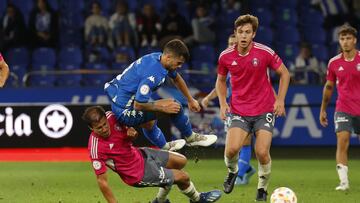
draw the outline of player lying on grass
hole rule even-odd
[[[138,187],[160,187],[159,191],[152,203],[167,203],[171,202],[167,198],[173,184],[177,185],[181,192],[189,198],[191,202],[198,202],[202,203],[215,202],[221,197],[221,192],[217,190],[199,193],[190,179],[188,174],[182,170],[186,164],[187,160],[186,157],[178,153],[147,148],[137,148],[132,145],[132,140],[136,138],[138,134],[134,128],[129,128],[118,123],[113,112],[105,112],[103,108],[99,106],[94,106],[86,109],[82,117],[92,131],[88,144],[88,150],[97,179],[98,185],[106,200],[110,203],[115,203],[117,201],[108,183],[107,176],[107,166],[118,174],[125,183],[131,186]]]

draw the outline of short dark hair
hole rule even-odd
[[[82,119],[86,122],[89,127],[92,127],[92,124],[98,122],[104,117],[106,117],[106,114],[104,108],[100,106],[93,106],[86,108],[82,116]]]
[[[166,43],[163,49],[163,53],[169,54],[173,54],[178,57],[184,57],[186,61],[189,60],[190,56],[189,50],[188,49],[184,42],[178,39],[174,39]]]
[[[242,15],[237,18],[234,24],[235,29],[239,28],[238,27],[248,23],[252,25],[253,31],[256,32],[258,28],[259,24],[258,18],[255,16],[248,14],[244,15]]]
[[[342,25],[339,30],[338,32],[338,36],[347,34],[351,34],[352,35],[356,38],[357,38],[357,30],[349,24],[347,23],[343,25]]]

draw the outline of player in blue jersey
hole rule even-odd
[[[239,153],[238,168],[239,166],[238,174],[235,183],[237,185],[245,185],[249,183],[249,180],[251,176],[255,174],[256,171],[255,168],[250,165],[251,153],[252,153],[251,146],[251,136],[248,136],[245,141],[241,150]],[[215,88],[206,96],[205,96],[201,102],[203,108],[207,108],[210,101],[216,98],[217,96]],[[236,44],[236,39],[234,34],[231,34],[228,39],[228,46],[232,46],[232,45]],[[231,98],[231,87],[232,86],[228,85],[228,99]],[[226,132],[229,123],[227,119],[224,124],[225,124]],[[229,74],[228,77],[227,81],[229,84]]]
[[[128,126],[140,126],[146,138],[161,149],[170,150],[176,150],[180,149],[186,144],[189,146],[209,146],[215,143],[217,139],[216,135],[203,135],[193,132],[191,124],[188,117],[184,114],[184,110],[180,103],[173,99],[165,99],[157,100],[153,102],[149,101],[153,92],[155,91],[164,83],[167,76],[171,78],[175,86],[180,90],[187,100],[189,109],[197,113],[201,108],[199,104],[191,95],[184,80],[176,70],[182,66],[189,57],[189,50],[182,41],[174,39],[167,43],[162,52],[151,53],[140,58],[128,66],[124,71],[111,81],[105,84],[105,91],[111,100],[111,104],[112,110],[116,116],[118,121]],[[158,127],[156,118],[158,113],[168,113],[174,125],[178,128],[185,140],[181,139],[170,142],[166,142],[165,137],[162,132]]]

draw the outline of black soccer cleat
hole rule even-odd
[[[235,181],[236,181],[237,173],[233,173],[229,172],[227,177],[225,179],[223,186],[224,193],[228,194],[231,193],[234,187]]]
[[[254,201],[266,201],[267,199],[267,194],[268,196],[267,190],[266,192],[263,188],[259,188],[257,191],[256,200]]]

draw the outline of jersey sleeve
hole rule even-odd
[[[91,158],[92,166],[96,175],[99,175],[105,173],[107,170],[107,168],[104,161],[100,159],[95,159]]]
[[[326,78],[326,80],[334,82],[336,81],[336,75],[333,68],[331,67],[333,67],[333,63],[329,63],[328,66]]]
[[[169,77],[173,79],[175,79],[177,75],[177,71],[169,71],[167,75]]]
[[[227,75],[228,71],[227,66],[226,68],[224,56],[220,55],[219,59],[218,60],[218,71],[217,69],[218,74],[225,76]]]
[[[272,53],[274,54],[268,54],[269,60],[269,67],[274,70],[276,71],[281,65],[283,62],[279,56],[274,52]]]
[[[154,76],[150,76],[146,78],[145,78],[140,82],[136,93],[135,98],[136,101],[141,103],[145,103],[149,101],[151,97],[152,93],[155,88],[156,84],[155,78]]]

